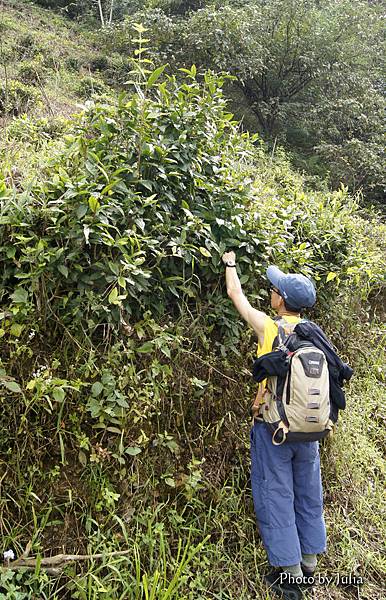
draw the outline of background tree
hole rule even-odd
[[[124,14],[129,14],[131,11],[136,10],[143,6],[143,2],[137,2],[129,0],[35,0],[35,3],[46,8],[58,10],[62,13],[71,18],[93,19],[99,22],[103,27],[107,24],[111,24],[115,15],[120,17]]]
[[[381,84],[383,38],[382,33],[383,20],[380,5],[360,0],[328,0],[323,3],[312,0],[258,0],[243,2],[230,2],[223,7],[213,3],[196,11],[197,3],[188,4],[191,10],[183,14],[175,2],[161,0],[126,18],[125,24],[117,27],[115,36],[106,39],[106,47],[113,51],[118,47],[122,55],[132,52],[130,33],[134,21],[143,21],[149,29],[149,36],[156,44],[153,58],[160,63],[169,62],[172,67],[189,67],[193,62],[202,68],[231,72],[237,79],[226,88],[236,116],[242,120],[244,128],[258,132],[269,145],[281,144],[291,151],[295,164],[314,174],[330,177],[331,184],[338,187],[341,181],[355,191],[361,188],[372,198],[381,198],[384,186],[382,167],[382,143],[384,96]]]
[[[241,118],[246,113],[245,126],[260,132],[266,141],[278,141],[294,152],[296,162],[318,173],[330,173],[334,186],[342,181],[356,191],[362,185],[369,191],[381,195],[383,188],[381,161],[382,112],[385,104],[381,91],[382,21],[379,7],[360,0],[318,3],[313,0],[270,0],[244,3],[240,8],[230,5],[221,9],[210,7],[196,13],[189,18],[183,40],[183,55],[200,64],[228,71],[238,78],[230,90],[237,116]]]

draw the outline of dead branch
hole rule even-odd
[[[75,562],[79,562],[87,560],[98,560],[104,558],[110,558],[118,556],[124,556],[130,554],[133,550],[125,550],[106,553],[83,555],[60,554],[50,557],[42,558],[40,561],[40,568],[45,570],[49,574],[56,576],[60,575],[61,571],[68,563]],[[35,570],[38,563],[38,558],[28,558],[25,551],[21,557],[11,562],[0,568],[0,571],[9,570],[17,570],[22,569],[31,570]]]

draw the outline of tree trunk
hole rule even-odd
[[[111,0],[110,7],[109,17],[108,24],[110,25],[112,24],[113,16],[114,0]]]
[[[100,19],[102,27],[105,27],[105,21],[103,11],[102,2],[101,0],[97,0],[99,11]]]

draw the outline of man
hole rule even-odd
[[[323,503],[318,442],[287,442],[277,446],[272,443],[272,436],[261,415],[264,381],[253,406],[254,423],[251,433],[251,482],[256,516],[260,532],[270,563],[275,569],[265,577],[271,589],[287,600],[299,600],[302,596],[301,587],[297,584],[304,575],[311,582],[317,563],[317,554],[326,551],[326,533],[323,515]],[[301,320],[300,313],[302,309],[313,306],[317,297],[312,281],[301,274],[285,274],[273,265],[267,269],[267,276],[271,284],[271,307],[290,327]],[[236,256],[234,252],[226,252],[222,258],[225,265],[227,292],[237,310],[258,335],[258,356],[271,352],[273,343],[278,334],[278,326],[267,314],[252,307],[243,293],[236,269]]]

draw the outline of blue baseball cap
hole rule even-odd
[[[277,266],[269,266],[266,272],[267,277],[272,284],[279,290],[280,294],[289,306],[293,308],[299,309],[311,307],[315,304],[316,298],[316,292],[315,287],[312,281],[304,275],[292,273],[286,274],[281,271]]]

